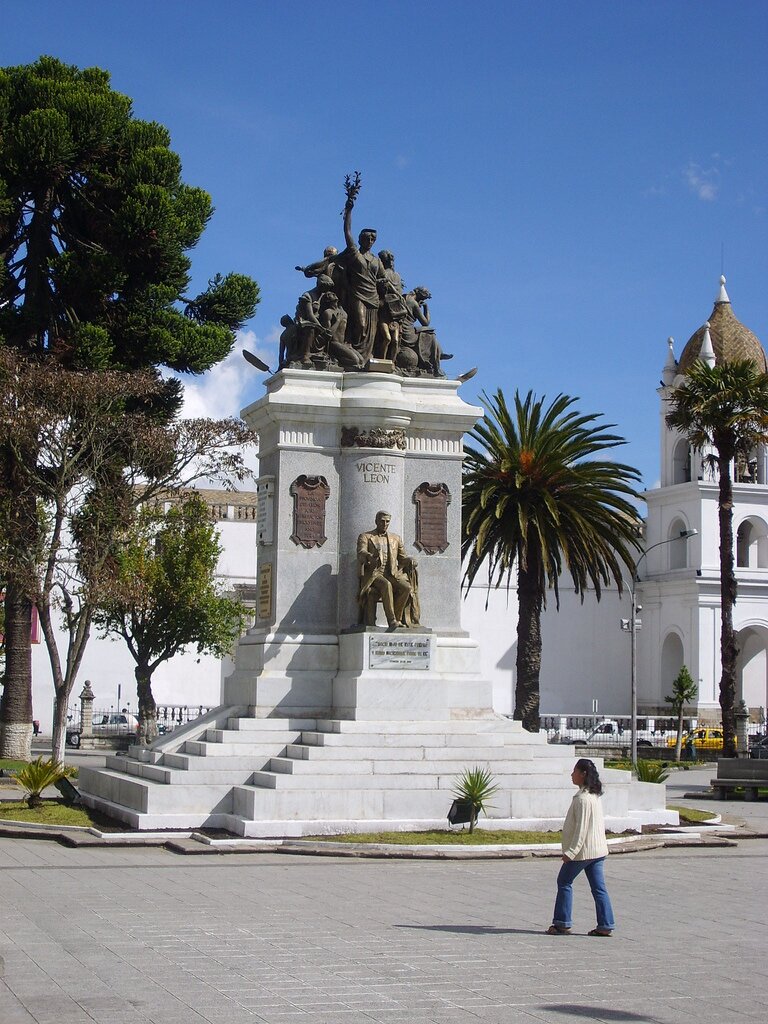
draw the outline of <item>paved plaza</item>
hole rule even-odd
[[[440,861],[341,859],[271,853],[182,857],[157,848],[70,849],[48,841],[0,838],[0,1023],[7,1024],[328,1024],[364,1022],[527,1024],[595,1021],[718,1024],[764,1020],[768,1011],[768,961],[766,954],[768,839],[742,839],[735,847],[666,849],[610,857],[607,874],[619,928],[611,940],[586,936],[594,923],[591,899],[582,878],[576,884],[575,936],[551,937],[542,934],[551,919],[556,859]],[[727,811],[748,810],[762,826],[768,806],[727,803]]]

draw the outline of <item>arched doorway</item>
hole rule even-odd
[[[671,693],[673,683],[684,663],[684,650],[682,640],[676,632],[670,632],[665,638],[662,646],[661,657],[661,697]]]
[[[686,438],[682,438],[677,443],[674,449],[672,463],[672,484],[677,484],[691,481],[691,454],[690,445]]]
[[[737,636],[739,651],[737,663],[736,700],[743,699],[750,709],[763,709],[764,714],[768,704],[768,627],[761,625],[751,625],[740,630]]]
[[[768,528],[763,520],[757,517],[751,517],[742,521],[738,528],[736,538],[736,562],[738,568],[768,568]]]
[[[673,542],[667,545],[669,564],[669,569],[674,570],[687,568],[688,562],[688,545],[686,540],[681,538],[681,534],[685,533],[688,529],[687,524],[680,518],[675,518],[669,528],[668,535],[668,539]]]

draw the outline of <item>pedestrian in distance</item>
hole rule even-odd
[[[573,882],[582,871],[586,874],[596,907],[597,927],[589,932],[590,936],[610,937],[615,926],[611,901],[604,881],[604,863],[609,851],[606,840],[604,818],[600,801],[603,787],[595,764],[590,759],[582,758],[577,761],[570,778],[578,788],[566,816],[562,831],[562,863],[557,880],[557,894],[552,924],[546,934],[556,935],[572,933]]]

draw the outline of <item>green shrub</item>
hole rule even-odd
[[[499,787],[494,782],[493,776],[489,770],[477,766],[472,769],[466,769],[458,778],[453,793],[454,797],[463,803],[470,804],[472,811],[470,822],[470,832],[474,832],[474,827],[479,813],[486,810],[486,803],[490,797],[498,791]]]
[[[71,768],[59,762],[51,760],[43,760],[40,755],[36,760],[26,765],[17,772],[15,776],[16,781],[27,793],[27,803],[30,808],[40,807],[42,803],[41,793],[46,787],[53,786],[63,778],[71,776],[73,772]]]
[[[654,783],[661,783],[667,780],[670,773],[670,769],[668,763],[660,761],[655,761],[638,759],[634,769],[636,777],[638,781]]]

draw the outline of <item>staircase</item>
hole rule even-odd
[[[221,709],[158,740],[149,748],[131,747],[127,756],[109,756],[104,770],[81,768],[80,787],[85,802],[141,830],[217,827],[245,837],[281,837],[383,829],[444,827],[457,776],[476,764],[490,769],[499,788],[483,821],[491,828],[528,823],[558,827],[573,794],[570,776],[575,754],[571,747],[547,744],[544,734],[526,733],[519,724],[500,716],[432,722],[369,722],[335,719],[255,718],[244,708]],[[642,820],[672,821],[664,806],[663,789],[631,783],[627,772],[604,772],[608,786],[605,809],[612,827],[631,827]]]

